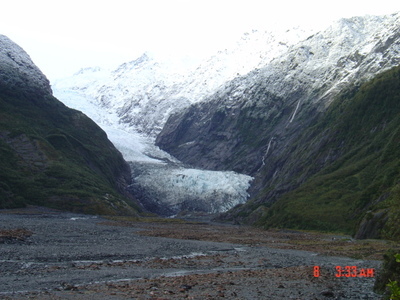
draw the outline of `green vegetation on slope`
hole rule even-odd
[[[136,210],[132,207],[133,201],[121,194],[124,186],[130,179],[129,167],[118,152],[107,138],[106,134],[91,120],[80,112],[68,108],[49,94],[28,90],[10,90],[5,84],[0,87],[0,208],[21,207],[28,204],[40,205],[79,212],[98,214],[135,214]]]
[[[400,239],[400,173],[400,68],[397,67],[378,76],[355,91],[349,92],[332,103],[329,109],[315,125],[304,132],[298,141],[297,150],[293,152],[293,157],[301,158],[309,150],[308,145],[315,145],[322,140],[327,140],[319,147],[317,156],[310,157],[302,163],[304,168],[308,168],[317,162],[326,161],[323,169],[307,180],[298,188],[284,195],[265,212],[258,224],[267,227],[285,227],[357,233],[358,237],[381,237],[389,239]]]
[[[400,280],[400,254],[395,254],[395,250],[389,250],[384,256],[383,267],[378,276],[375,283],[374,288],[375,291],[386,295],[383,299],[394,299],[392,300],[400,299],[400,288],[399,284]]]

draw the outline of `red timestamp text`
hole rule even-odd
[[[335,268],[335,272],[334,276],[338,278],[345,277],[349,278],[360,277],[374,277],[375,275],[375,269],[373,268],[362,268],[355,266],[336,266]],[[314,278],[315,277],[320,277],[321,275],[321,270],[320,266],[314,266],[313,271]]]

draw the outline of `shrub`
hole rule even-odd
[[[383,267],[381,272],[377,278],[374,289],[378,292],[385,293],[387,299],[396,300],[400,300],[400,288],[399,284],[400,280],[400,254],[395,254],[394,250],[389,250],[384,256],[384,260]]]

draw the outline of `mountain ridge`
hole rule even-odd
[[[171,154],[187,163],[210,169],[218,165],[221,170],[225,164],[219,155],[230,157],[235,156],[240,165],[242,150],[234,147],[237,141],[230,138],[217,141],[219,146],[226,144],[224,151],[215,151],[215,160],[211,156],[215,145],[202,149],[202,145],[206,145],[213,134],[224,136],[224,124],[218,123],[219,128],[209,128],[213,119],[224,116],[227,127],[238,122],[236,130],[243,132],[236,135],[238,139],[248,144],[255,143],[253,134],[258,130],[268,131],[270,136],[257,141],[259,145],[253,148],[255,158],[251,163],[255,171],[261,166],[263,157],[271,139],[277,142],[279,136],[290,130],[296,130],[296,119],[303,118],[304,123],[318,111],[323,111],[340,91],[351,84],[356,86],[382,71],[400,63],[399,53],[399,31],[397,26],[400,22],[399,14],[394,14],[382,23],[380,17],[366,17],[371,23],[366,27],[362,17],[340,21],[326,30],[309,37],[281,56],[273,60],[266,67],[251,72],[245,76],[239,77],[225,84],[223,88],[204,101],[189,108],[185,118],[185,112],[173,114],[161,133],[157,136],[156,144]],[[186,122],[198,127],[192,133],[187,135],[171,128]],[[345,33],[355,23],[361,32],[349,38]],[[357,57],[360,47],[370,49],[367,56]],[[233,170],[251,175],[251,170],[233,166]],[[267,119],[273,123],[277,122],[281,125],[269,128],[269,124],[261,124]],[[203,105],[204,109],[194,118],[192,112]],[[369,28],[374,28],[367,40],[364,34]],[[382,31],[389,35],[379,38],[375,35]],[[207,159],[194,153],[208,153]],[[177,138],[167,136],[171,131]],[[392,39],[392,43],[386,47],[386,42]],[[337,37],[335,45],[332,41],[332,37]],[[191,127],[183,126],[187,132]],[[242,119],[238,120],[237,115],[241,115]],[[339,38],[337,32],[343,33]],[[378,20],[378,26],[374,26]],[[285,104],[285,110],[281,109]],[[253,122],[248,121],[249,117]]]
[[[6,87],[10,90],[14,89],[34,91],[45,94],[51,94],[52,92],[49,81],[46,77],[35,65],[28,54],[19,46],[12,41],[7,37],[3,35],[0,35],[0,40],[2,47],[0,50],[0,78],[4,90]]]
[[[327,165],[338,159],[342,152],[335,150],[315,154],[330,140],[313,131],[312,136],[321,136],[310,146],[301,144],[301,136],[305,142],[310,140],[304,133],[314,126],[343,92],[350,98],[357,92],[360,87],[380,73],[400,64],[400,13],[390,15],[357,17],[339,20],[323,30],[316,32],[304,31],[295,38],[287,38],[287,42],[270,34],[263,35],[256,31],[250,33],[241,40],[249,50],[226,50],[211,58],[192,73],[171,73],[161,64],[150,57],[140,59],[140,67],[133,74],[128,62],[117,71],[120,76],[116,81],[116,71],[108,73],[106,80],[94,80],[94,85],[76,83],[79,77],[61,81],[55,85],[55,90],[75,92],[84,97],[88,96],[93,104],[106,109],[116,117],[110,124],[116,121],[119,126],[146,134],[161,148],[185,163],[200,169],[224,171],[229,170],[255,177],[249,190],[251,200],[224,215],[225,219],[253,223],[257,220],[263,220],[271,205],[284,195],[304,184]],[[244,53],[253,54],[247,69],[240,64],[234,64],[236,57],[244,57]],[[259,34],[263,49],[252,49],[252,39]],[[301,158],[308,159],[314,154],[317,162],[305,166],[297,161]],[[259,56],[264,50],[265,60]],[[304,149],[305,153],[299,153],[297,149]],[[298,157],[293,157],[291,153],[298,153]],[[140,88],[131,89],[133,84]]]
[[[307,148],[310,153],[316,153],[327,140],[322,135],[320,140],[313,140],[313,146],[301,145],[300,138],[305,130],[313,126],[342,92],[348,90],[348,94],[354,93],[361,85],[380,73],[400,64],[400,46],[399,13],[385,17],[358,17],[339,21],[324,31],[317,33],[298,44],[263,68],[254,71],[245,76],[236,78],[203,102],[191,106],[185,111],[171,115],[163,130],[157,137],[156,144],[182,161],[203,168],[224,170],[229,169],[256,177],[250,189],[251,196],[249,202],[226,214],[227,218],[239,222],[253,222],[265,214],[268,207],[287,193],[299,187],[320,170],[329,162],[337,159],[339,154],[334,152],[326,153],[315,163],[303,165],[299,162],[308,152],[298,153],[295,147]],[[304,143],[310,140],[305,136]],[[297,157],[292,156],[295,151]]]
[[[130,168],[108,139],[104,131],[96,124],[81,112],[70,109],[53,97],[49,82],[45,76],[33,63],[25,51],[5,36],[0,36],[0,152],[1,159],[0,168],[0,208],[22,207],[29,204],[46,206],[66,210],[96,214],[137,214],[139,206],[134,198],[128,194],[126,188],[130,181]]]
[[[400,128],[399,117],[400,90],[399,81],[400,67],[396,67],[375,77],[363,85],[353,94],[344,94],[336,99],[326,113],[313,126],[308,128],[299,140],[308,138],[309,144],[302,147],[310,149],[314,141],[325,139],[313,153],[293,146],[293,156],[302,157],[303,166],[312,165],[330,156],[330,161],[325,161],[323,167],[312,175],[301,185],[285,195],[267,210],[259,223],[268,226],[284,226],[310,228],[323,228],[327,230],[343,230],[354,233],[357,238],[374,238],[399,239],[398,229],[395,225],[399,218],[398,188],[400,167],[397,152],[398,133]],[[278,211],[285,207],[285,221],[277,219],[284,217]],[[303,217],[298,217],[294,212],[302,207]],[[308,159],[304,159],[304,153],[308,153]]]
[[[224,49],[195,66],[184,67],[177,67],[175,62],[160,61],[149,53],[145,53],[135,60],[123,64],[113,70],[107,70],[95,68],[91,71],[90,67],[85,72],[66,78],[58,80],[53,84],[54,92],[59,98],[63,99],[63,92],[73,92],[79,95],[88,97],[92,103],[117,115],[124,126],[154,138],[160,132],[171,113],[181,110],[193,103],[199,102],[216,91],[223,84],[239,75],[247,74],[248,72],[265,64],[288,49],[291,45],[311,35],[315,31],[296,28],[290,28],[276,32],[255,30],[243,35],[233,49]]]

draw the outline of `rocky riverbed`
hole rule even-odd
[[[291,231],[267,231],[248,227],[194,222],[139,223],[123,219],[105,219],[101,217],[74,214],[39,208],[32,208],[23,210],[4,210],[0,214],[0,299],[215,299],[219,298],[238,299],[381,299],[371,290],[380,266],[379,257],[389,245],[385,242],[359,242],[343,236],[325,235]],[[343,266],[342,277],[338,278],[337,266]],[[346,273],[346,266],[352,267],[352,273]],[[345,257],[349,254],[355,258]]]

